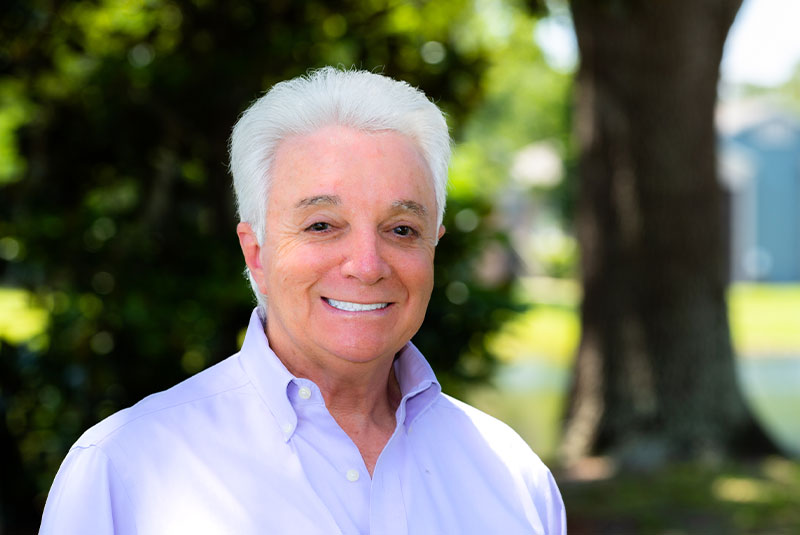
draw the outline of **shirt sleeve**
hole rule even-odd
[[[533,502],[539,522],[547,535],[567,535],[566,513],[564,503],[556,482],[551,472],[525,442],[520,437],[519,444],[524,451],[521,455],[527,458],[523,472],[525,484]]]
[[[546,503],[545,507],[546,511],[546,534],[553,535],[567,534],[566,513],[562,497],[555,481],[548,469],[547,476],[547,482],[548,488],[546,492]]]
[[[97,445],[87,447],[74,447],[66,457],[57,474],[47,499],[40,529],[40,535],[82,534],[105,535],[109,534],[127,535],[136,533],[132,504],[119,476],[108,456]]]

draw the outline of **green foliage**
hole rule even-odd
[[[531,138],[566,136],[561,103],[543,115],[530,115],[525,99],[544,98],[565,88],[565,79],[549,79],[531,45],[532,19],[512,3],[495,0],[480,2],[319,1],[107,0],[83,1],[10,1],[0,7],[0,286],[26,289],[34,298],[33,309],[47,311],[46,331],[23,343],[9,334],[0,343],[0,453],[6,463],[1,493],[0,529],[36,525],[46,491],[65,452],[83,429],[147,394],[169,386],[234,352],[252,304],[234,231],[236,221],[226,166],[226,139],[238,114],[272,83],[330,63],[378,70],[422,88],[447,112],[454,137],[473,146],[491,142],[484,150],[469,149],[474,166],[457,154],[456,186],[445,223],[449,230],[437,250],[436,285],[424,328],[415,339],[451,391],[490,373],[492,365],[484,337],[518,308],[511,297],[515,258],[491,205],[492,191],[502,184],[508,166],[498,162]],[[497,114],[518,113],[525,128],[506,126]],[[468,114],[483,102],[492,107],[473,120]],[[511,94],[520,83],[529,89],[519,98]],[[533,78],[520,73],[533,61]]]
[[[547,66],[539,49],[530,45],[534,32],[536,20],[513,12],[508,5],[500,2],[485,2],[481,29],[476,31],[491,43],[487,70],[481,81],[484,94],[483,104],[470,114],[464,129],[463,142],[456,150],[451,173],[455,196],[490,195],[506,185],[515,153],[531,142],[549,141],[556,147],[566,166],[570,166],[575,157],[570,135],[571,111],[570,101],[572,77],[554,71]],[[572,177],[568,175],[558,189],[571,188]],[[565,207],[572,201],[562,202]]]

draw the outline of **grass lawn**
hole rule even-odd
[[[501,330],[490,338],[489,347],[505,365],[518,373],[548,373],[561,372],[561,385],[537,385],[530,388],[509,388],[502,384],[502,373],[494,385],[476,387],[467,397],[469,402],[509,423],[544,457],[552,456],[557,445],[560,421],[564,403],[565,385],[580,336],[578,309],[580,297],[580,286],[574,281],[539,278],[522,280],[522,294],[531,304],[531,308],[505,324]],[[735,348],[743,364],[761,357],[800,358],[800,285],[736,284],[731,287],[728,295],[730,323]],[[764,401],[779,400],[776,392],[768,396],[760,396],[753,407],[758,414]],[[796,421],[791,401],[779,409],[789,417],[783,423]],[[762,412],[775,413],[773,406]]]
[[[730,324],[735,347],[740,356],[800,356],[800,285],[754,284],[738,284],[731,287],[728,295]]]
[[[580,296],[579,286],[574,281],[547,279],[524,279],[523,284],[523,298],[531,303],[531,308],[508,323],[491,339],[490,346],[503,362],[512,362],[522,359],[538,359],[567,366],[571,364],[580,335],[578,311]],[[800,356],[800,284],[761,284],[739,283],[730,287],[728,295],[730,325],[735,348],[739,356],[746,358],[764,356]]]
[[[557,477],[567,510],[568,527],[571,534],[751,534],[798,534],[800,530],[800,463],[775,457],[756,462],[714,467],[693,464],[675,465],[654,473],[620,476],[589,481],[571,480],[567,477]]]

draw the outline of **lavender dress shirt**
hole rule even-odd
[[[405,346],[395,361],[395,371],[403,396],[396,413],[397,427],[378,459],[371,479],[357,448],[329,414],[317,386],[309,380],[293,377],[269,348],[261,319],[254,310],[241,352],[168,390],[153,395],[95,425],[78,440],[65,458],[47,498],[40,534],[304,534],[566,534],[564,505],[549,470],[514,431],[499,421],[442,393],[429,364],[412,344]]]

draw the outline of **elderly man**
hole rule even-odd
[[[326,68],[277,85],[242,114],[231,137],[231,165],[241,221],[236,229],[258,303],[240,352],[167,391],[149,397],[99,423],[80,438],[65,459],[48,498],[40,533],[123,534],[227,533],[378,534],[468,534],[565,533],[564,507],[550,472],[515,432],[504,424],[443,394],[427,361],[409,341],[421,325],[432,289],[435,246],[446,230],[442,226],[450,143],[443,115],[422,93],[406,84],[373,73]]]

